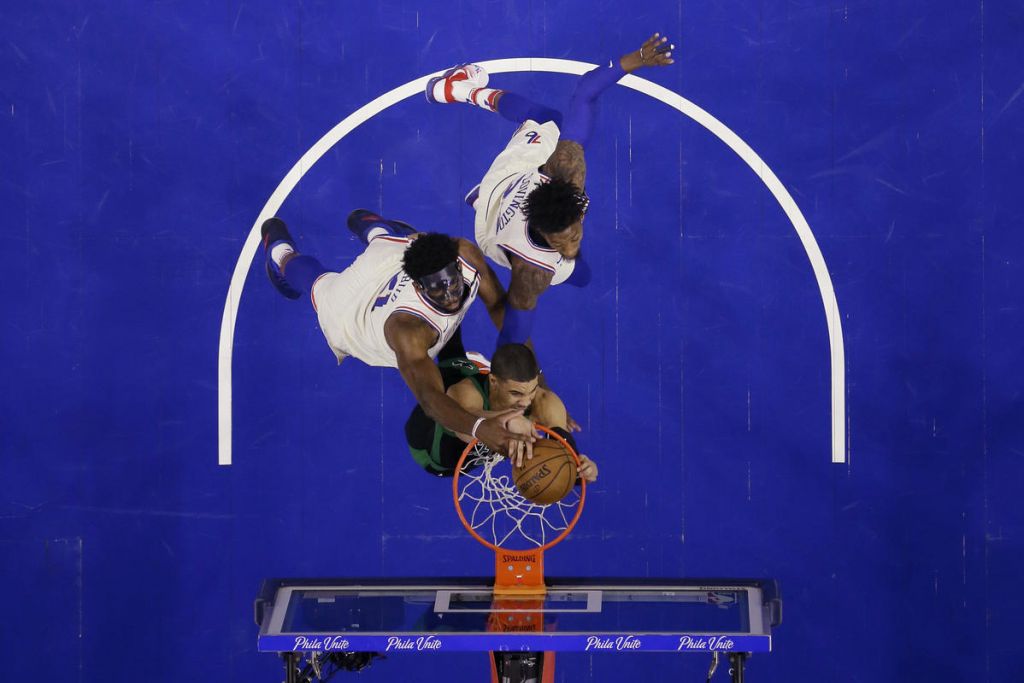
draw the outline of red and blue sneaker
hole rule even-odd
[[[369,234],[373,229],[378,228],[389,234],[402,237],[408,237],[418,232],[414,227],[402,221],[386,219],[375,213],[364,209],[356,209],[351,212],[347,219],[347,227],[365,244],[369,244]]]
[[[427,100],[432,103],[439,103],[472,102],[472,92],[487,86],[489,78],[487,72],[480,66],[470,63],[459,65],[447,70],[440,76],[429,79],[425,89],[425,95]]]

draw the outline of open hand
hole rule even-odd
[[[675,45],[668,43],[668,38],[656,33],[644,42],[640,49],[624,56],[620,60],[620,65],[628,74],[644,66],[665,66],[675,63],[671,56]]]

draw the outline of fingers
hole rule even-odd
[[[522,467],[524,461],[533,458],[532,444],[535,439],[532,422],[523,418],[522,411],[512,410],[497,416],[502,426],[502,439],[505,446],[504,451],[514,467]]]
[[[578,470],[578,473],[580,477],[588,482],[594,482],[597,478],[598,474],[596,464],[585,455],[580,455],[580,466]]]
[[[593,482],[595,479],[593,467],[590,463],[584,463],[579,470],[579,476],[588,482]]]
[[[514,467],[522,467],[524,447],[524,442],[514,438],[508,441],[508,447],[507,449],[509,458]]]
[[[660,33],[656,32],[646,40],[643,44],[646,53],[648,48],[653,48],[657,43],[665,42],[668,38],[661,37]]]
[[[515,409],[511,409],[494,416],[502,427],[507,429],[508,425],[513,419],[522,415],[523,411]]]
[[[671,56],[675,45],[668,43],[668,38],[660,35],[660,33],[655,33],[644,43],[641,49],[642,61],[644,64],[655,65],[666,65],[674,63]]]

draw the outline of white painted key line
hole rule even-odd
[[[831,455],[833,463],[845,463],[845,358],[840,315],[834,290],[824,258],[809,226],[792,197],[778,178],[757,154],[736,134],[706,111],[679,95],[659,85],[633,75],[627,75],[618,83],[658,100],[697,122],[731,148],[758,176],[776,199],[795,229],[811,263],[824,306],[830,345],[832,438]],[[427,80],[442,72],[435,72],[409,82],[384,94],[350,114],[313,145],[292,168],[271,195],[251,229],[234,268],[222,317],[218,361],[218,463],[223,466],[232,464],[232,359],[235,324],[246,276],[260,244],[260,227],[265,220],[277,214],[285,200],[307,171],[332,147],[358,126],[393,105],[411,96],[421,96]],[[580,75],[597,65],[571,60],[540,58],[514,58],[479,62],[490,73],[535,71]]]

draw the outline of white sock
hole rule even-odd
[[[468,101],[474,105],[492,112],[496,110],[495,102],[496,97],[504,91],[488,88],[476,88],[469,91],[468,96]]]
[[[377,237],[390,234],[389,231],[382,227],[377,227],[370,229],[367,233],[366,238],[368,243]]]
[[[290,254],[294,253],[294,250],[292,246],[286,243],[280,243],[272,248],[270,256],[272,261],[280,268],[283,260]]]

